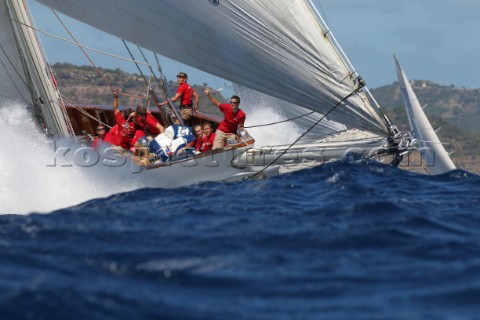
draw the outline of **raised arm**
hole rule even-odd
[[[219,101],[215,99],[216,98],[210,96],[210,89],[208,88],[206,88],[204,92],[207,97],[211,102],[213,104],[217,107],[221,106],[220,105]]]
[[[117,114],[119,112],[118,105],[118,94],[117,90],[113,90],[113,94],[114,98],[113,104],[114,114]]]
[[[198,112],[199,100],[199,95],[194,91],[193,90],[194,104],[194,112]]]

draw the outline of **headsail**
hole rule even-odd
[[[305,0],[278,1],[274,0],[141,0],[134,1],[126,0],[39,0],[39,2],[99,29],[178,61],[223,78],[278,98],[324,114],[358,88],[358,83],[345,63]],[[387,134],[387,129],[377,109],[373,108],[363,92],[359,91],[352,95],[329,115],[330,119],[358,128]]]
[[[67,136],[71,135],[68,126],[68,122],[60,103],[58,93],[53,84],[50,72],[35,33],[29,26],[33,24],[23,1],[5,0],[0,3],[0,100],[8,99],[21,102],[33,107],[38,111],[52,134]]]
[[[422,147],[420,151],[427,161],[427,170],[433,174],[441,174],[455,169],[456,168],[440,141],[424,112],[414,91],[413,90],[405,73],[401,67],[396,57],[394,57],[396,63],[397,75],[400,87],[404,100],[412,135],[421,141]]]
[[[18,53],[15,36],[12,27],[11,21],[9,18],[7,3],[5,1],[0,4],[0,31],[0,97],[3,99],[7,99],[21,101],[27,104],[32,104],[32,99],[29,93],[28,84],[24,76],[22,75],[23,71],[22,61]]]

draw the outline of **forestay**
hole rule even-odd
[[[279,1],[275,0],[83,0],[38,0],[50,7],[99,29],[178,61],[231,81],[295,104],[324,114],[357,89],[357,85],[351,73],[317,20],[308,4],[303,0]],[[328,117],[349,126],[386,134],[387,130],[376,109],[372,108],[364,93],[360,92],[348,98],[348,103],[341,105]]]

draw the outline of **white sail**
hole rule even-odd
[[[23,1],[2,0],[0,4],[0,100],[11,100],[23,103],[34,108],[43,119],[51,134],[70,137],[68,122],[60,103],[58,93],[54,86],[47,64],[35,33],[29,26],[33,24]]]
[[[324,114],[357,89],[358,85],[353,76],[305,0],[279,1],[275,0],[120,0],[38,0],[43,4],[99,29],[183,63],[269,95]],[[347,103],[339,106],[329,115],[330,119],[343,123],[348,126],[387,134],[387,129],[381,117],[371,105],[363,92],[359,92],[349,97]]]
[[[26,104],[33,104],[32,100],[25,77],[23,75],[23,68],[22,61],[18,53],[15,37],[9,17],[7,4],[4,0],[0,5],[0,70],[0,98],[5,99],[20,101]]]
[[[400,87],[404,100],[412,135],[421,141],[422,145],[420,151],[427,161],[426,168],[431,174],[441,174],[455,169],[456,168],[431,125],[421,106],[415,93],[412,88],[406,75],[399,63],[396,57],[394,57],[396,63],[397,75]]]

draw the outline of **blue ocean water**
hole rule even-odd
[[[0,215],[0,319],[423,319],[478,319],[480,314],[480,177],[460,170],[437,176],[421,175],[375,163],[362,165],[333,163],[268,179],[238,183],[206,183],[179,189],[145,189],[119,194],[46,214]]]

